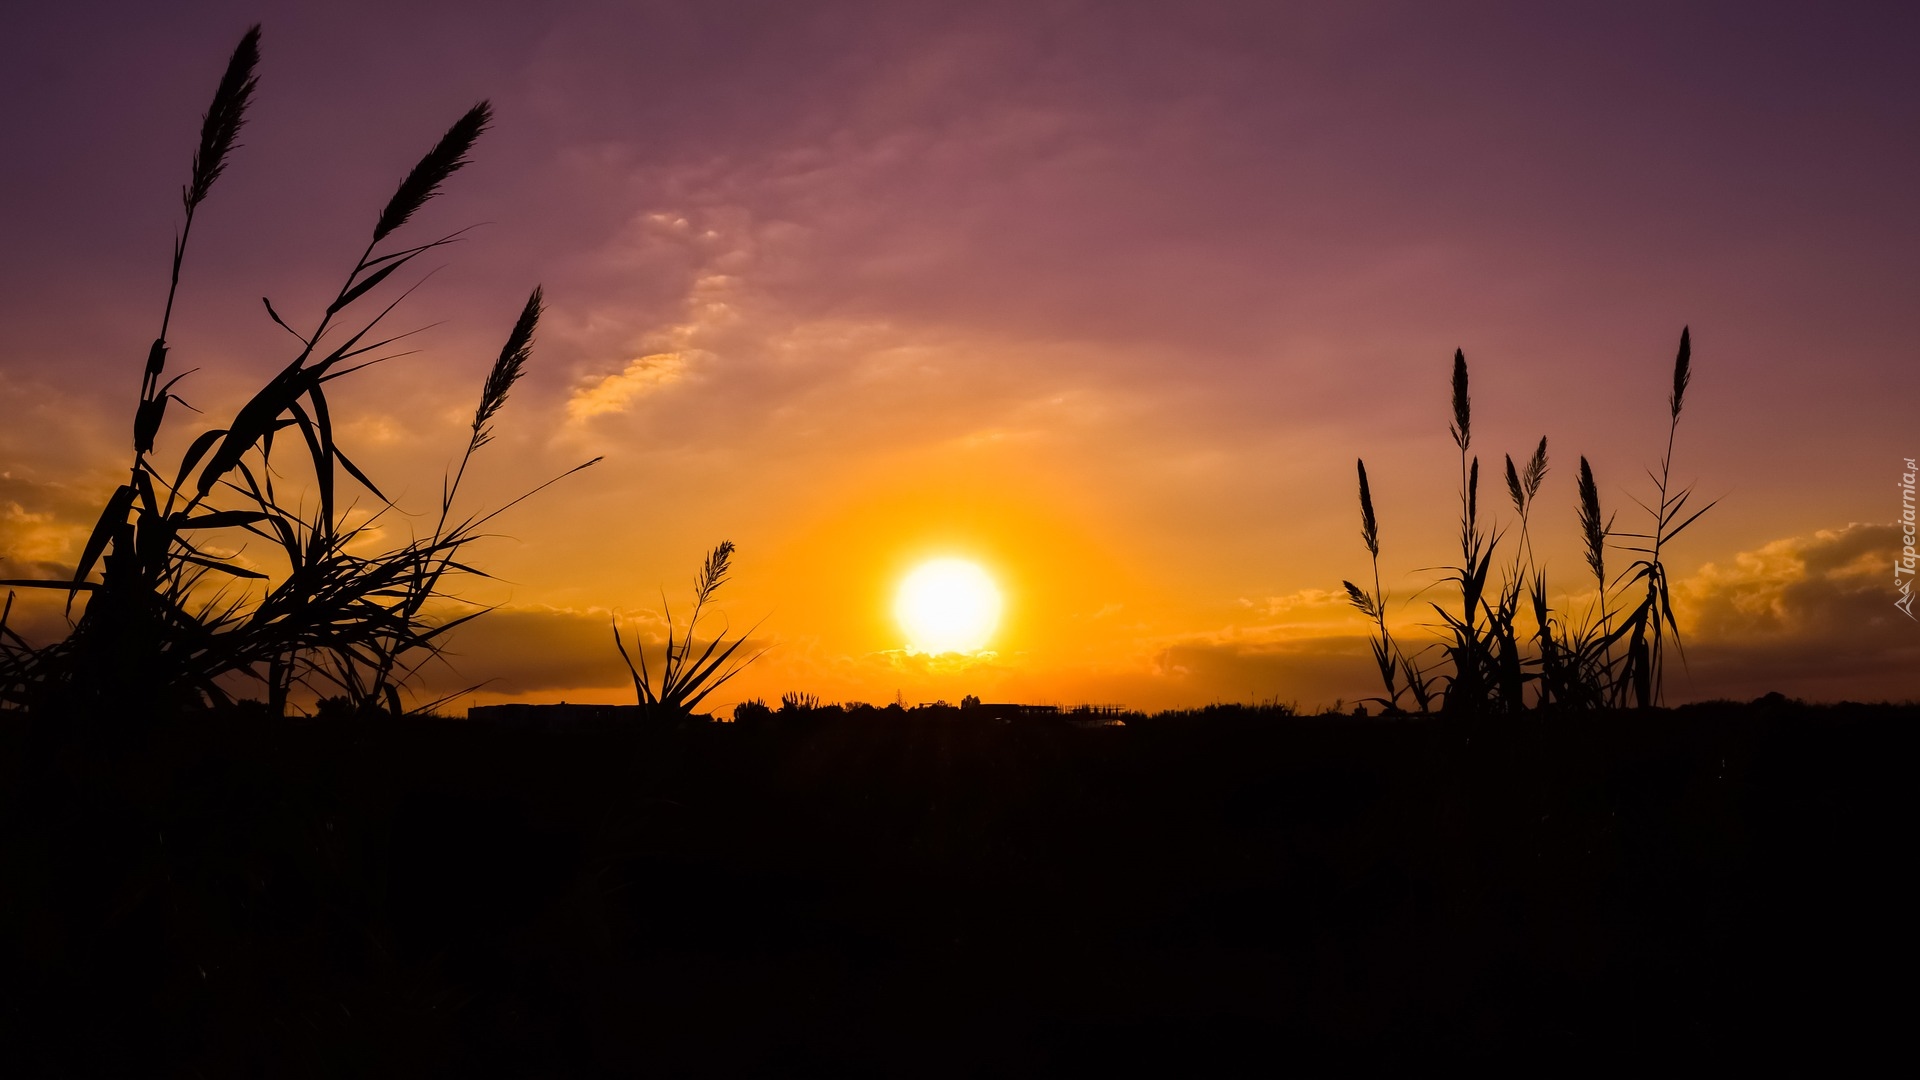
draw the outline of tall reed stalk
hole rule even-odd
[[[1510,712],[1525,708],[1525,684],[1540,680],[1540,674],[1526,672],[1529,661],[1523,655],[1517,625],[1521,598],[1529,579],[1539,583],[1545,577],[1535,564],[1530,531],[1530,510],[1548,470],[1547,439],[1543,436],[1525,468],[1517,468],[1510,454],[1505,457],[1505,475],[1510,499],[1518,516],[1520,534],[1511,566],[1506,568],[1497,603],[1490,615],[1491,631],[1497,650],[1497,671],[1502,703]],[[1534,605],[1536,627],[1534,639],[1541,642],[1549,617],[1542,604]],[[1541,701],[1546,701],[1547,687],[1540,682]],[[1545,664],[1544,654],[1536,663]]]
[[[1430,677],[1415,658],[1406,655],[1392,635],[1386,623],[1388,596],[1380,580],[1378,526],[1364,460],[1357,461],[1362,523],[1362,537],[1372,560],[1373,588],[1370,592],[1349,581],[1342,581],[1350,603],[1375,623],[1375,634],[1370,643],[1385,696],[1365,699],[1379,703],[1388,714],[1400,713],[1400,694],[1408,693],[1419,713],[1430,712],[1434,691]],[[1399,685],[1403,676],[1406,685]]]
[[[1670,597],[1668,572],[1662,550],[1719,500],[1714,500],[1681,519],[1692,493],[1691,487],[1672,489],[1672,467],[1678,420],[1690,381],[1690,328],[1683,328],[1673,371],[1668,442],[1657,475],[1647,470],[1656,490],[1653,504],[1636,501],[1652,517],[1651,532],[1620,534],[1642,541],[1627,548],[1641,554],[1622,575],[1625,589],[1644,585],[1644,597],[1609,637],[1609,643],[1623,633],[1627,638],[1624,672],[1616,688],[1616,703],[1624,703],[1629,690],[1635,705],[1648,708],[1663,700],[1666,635],[1671,634],[1674,647],[1684,655]]]
[[[1443,712],[1468,713],[1481,709],[1490,685],[1482,664],[1487,652],[1481,640],[1480,617],[1485,588],[1497,537],[1489,537],[1480,527],[1477,501],[1479,466],[1477,455],[1471,455],[1471,410],[1468,369],[1462,350],[1455,350],[1451,382],[1452,423],[1449,429],[1459,451],[1461,516],[1459,521],[1460,565],[1450,568],[1450,576],[1460,589],[1462,610],[1458,617],[1436,604],[1432,605],[1448,627],[1454,640],[1445,648],[1454,670],[1448,680]]]
[[[1380,584],[1378,527],[1365,465],[1362,459],[1357,462],[1360,504],[1362,511],[1362,537],[1371,557],[1374,581],[1371,593],[1348,581],[1343,581],[1350,603],[1376,623],[1376,635],[1370,642],[1386,696],[1374,699],[1390,712],[1397,712],[1401,690],[1397,685],[1400,665],[1385,619],[1386,596]]]

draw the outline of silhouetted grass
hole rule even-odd
[[[1350,601],[1360,612],[1376,621],[1379,636],[1371,642],[1374,656],[1387,696],[1378,700],[1389,709],[1396,707],[1399,691],[1396,685],[1399,667],[1398,658],[1394,655],[1391,638],[1384,621],[1385,595],[1380,585],[1378,567],[1378,528],[1365,466],[1363,459],[1357,463],[1360,502],[1362,513],[1362,537],[1371,557],[1374,576],[1374,590],[1370,593],[1347,580],[1343,583]]]
[[[1452,436],[1460,455],[1459,563],[1444,570],[1461,595],[1458,613],[1431,602],[1442,621],[1444,671],[1424,671],[1395,642],[1387,625],[1387,597],[1379,582],[1377,520],[1364,463],[1359,464],[1362,535],[1373,564],[1375,584],[1371,592],[1343,581],[1350,603],[1375,624],[1370,644],[1385,692],[1375,700],[1397,711],[1404,677],[1421,712],[1429,711],[1429,681],[1443,686],[1443,711],[1460,715],[1518,711],[1530,707],[1586,708],[1660,704],[1666,642],[1680,643],[1669,595],[1663,549],[1714,503],[1686,514],[1691,488],[1673,489],[1671,472],[1675,431],[1690,377],[1690,330],[1683,329],[1669,400],[1669,440],[1658,474],[1648,472],[1655,485],[1654,504],[1641,503],[1653,520],[1650,533],[1616,533],[1603,517],[1590,463],[1582,456],[1577,484],[1577,512],[1586,563],[1594,575],[1599,598],[1576,626],[1555,614],[1548,601],[1547,571],[1533,556],[1531,511],[1548,473],[1547,439],[1543,436],[1524,468],[1505,457],[1505,480],[1520,530],[1511,562],[1503,565],[1503,579],[1490,596],[1487,578],[1505,531],[1482,524],[1478,499],[1479,459],[1471,453],[1471,407],[1468,368],[1462,351],[1456,350],[1451,379]],[[1614,581],[1607,578],[1605,551],[1609,535],[1641,540],[1625,548],[1642,556]],[[1615,624],[1614,596],[1644,586],[1644,596]],[[1517,624],[1524,599],[1532,609],[1534,632],[1524,635]],[[1624,653],[1616,659],[1613,649],[1624,641]]]
[[[1539,705],[1589,709],[1607,703],[1613,681],[1613,663],[1610,651],[1611,615],[1608,598],[1609,584],[1605,569],[1605,541],[1611,522],[1602,522],[1596,482],[1587,459],[1581,457],[1578,481],[1578,516],[1582,533],[1584,558],[1594,577],[1596,594],[1594,601],[1577,626],[1555,618],[1547,601],[1547,576],[1543,567],[1534,572],[1529,592],[1539,632],[1536,639],[1539,652]]]
[[[108,498],[69,581],[5,581],[6,586],[58,589],[90,597],[71,634],[61,642],[35,648],[0,622],[0,699],[13,706],[80,717],[116,717],[136,708],[229,703],[237,679],[260,687],[273,714],[283,713],[295,685],[322,697],[343,696],[357,708],[402,712],[398,688],[439,649],[441,636],[480,612],[449,619],[430,614],[428,601],[446,597],[449,575],[478,574],[460,555],[498,510],[456,518],[451,512],[462,476],[527,360],[542,303],[536,287],[489,374],[460,469],[446,482],[434,532],[374,555],[352,554],[393,506],[337,440],[326,384],[384,361],[400,335],[380,337],[374,332],[400,301],[391,301],[334,345],[322,344],[330,332],[394,274],[454,236],[379,253],[379,244],[402,225],[461,167],[492,114],[486,101],[470,108],[404,178],[379,215],[372,237],[310,332],[296,331],[267,300],[266,314],[300,343],[297,354],[222,426],[194,437],[175,469],[163,472],[150,458],[181,375],[162,383],[171,349],[167,334],[194,217],[227,167],[256,87],[260,32],[256,25],[237,46],[204,120],[183,202],[186,219],[173,249],[170,284],[159,335],[149,349],[134,421],[129,479]],[[349,527],[339,490],[354,481],[383,505],[369,520]],[[302,451],[307,485],[296,497],[279,489],[289,467],[273,450],[291,438]],[[253,564],[218,550],[245,550],[248,539],[264,541],[282,565]],[[317,504],[310,512],[298,509],[309,494]]]
[[[752,631],[728,642],[724,631],[714,636],[696,656],[695,634],[707,604],[730,573],[734,544],[725,540],[710,552],[695,583],[694,604],[683,635],[677,637],[670,606],[662,593],[663,616],[667,624],[663,664],[657,673],[651,670],[646,659],[644,642],[636,635],[633,654],[629,654],[615,618],[613,627],[616,646],[631,676],[637,700],[651,718],[680,719],[691,717],[703,701],[715,690],[733,678],[760,654],[732,663],[733,658]]]
[[[1624,588],[1644,585],[1645,595],[1608,639],[1625,634],[1627,642],[1623,670],[1616,686],[1615,703],[1623,702],[1629,690],[1634,703],[1643,707],[1661,703],[1664,682],[1666,634],[1671,632],[1675,649],[1682,648],[1670,598],[1667,569],[1662,559],[1662,549],[1717,502],[1710,502],[1682,518],[1692,494],[1691,486],[1672,491],[1672,463],[1677,424],[1691,376],[1689,329],[1683,329],[1675,362],[1671,395],[1669,437],[1658,475],[1648,472],[1655,486],[1654,503],[1637,502],[1652,517],[1651,532],[1619,534],[1639,541],[1626,549],[1640,554],[1623,575]]]

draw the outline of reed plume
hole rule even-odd
[[[1585,544],[1585,558],[1603,591],[1607,587],[1604,550],[1606,528],[1602,521],[1600,505],[1595,481],[1587,458],[1581,456],[1578,483],[1579,507],[1579,521]]]
[[[1477,528],[1477,493],[1479,469],[1477,455],[1472,461],[1470,469],[1467,490],[1467,512],[1466,525],[1470,537]]]
[[[1530,567],[1532,563],[1529,529],[1530,508],[1548,472],[1547,439],[1543,436],[1532,456],[1524,467],[1516,467],[1511,455],[1505,455],[1505,477],[1511,502],[1520,518],[1521,539],[1520,550],[1516,551],[1514,573],[1518,576],[1523,566]]]
[[[245,115],[258,81],[253,71],[259,60],[260,24],[255,24],[245,34],[232,55],[203,121],[199,142],[193,158],[191,180],[183,190],[183,202],[188,215],[206,197],[212,185],[223,172],[239,131],[245,123]]]
[[[1363,521],[1363,540],[1371,555],[1377,560],[1378,554],[1378,532],[1377,521],[1371,497],[1369,483],[1363,460],[1359,460],[1358,467],[1359,495],[1362,509]]]
[[[1673,379],[1673,387],[1670,397],[1670,407],[1671,417],[1676,421],[1683,405],[1684,395],[1690,380],[1690,327],[1684,327],[1677,355]]]
[[[724,583],[730,572],[730,561],[736,545],[728,539],[718,545],[708,554],[696,583],[696,603],[704,605],[720,585]]]
[[[1454,422],[1450,430],[1457,445],[1464,454],[1470,443],[1470,405],[1468,372],[1462,349],[1456,349],[1451,379]]]
[[[470,440],[452,480],[443,489],[441,520],[444,524],[466,469],[474,453],[492,440],[491,422],[504,405],[511,390],[523,374],[525,365],[531,355],[535,332],[544,309],[542,287],[535,286],[486,378],[471,427]]]
[[[1358,610],[1370,618],[1376,617],[1377,608],[1371,595],[1349,580],[1342,582],[1348,596],[1349,602]]]
[[[441,139],[406,176],[380,214],[373,237],[375,244],[406,223],[417,210],[438,193],[440,185],[450,176],[468,163],[467,155],[477,138],[486,130],[492,119],[490,102],[483,100],[472,107],[448,129]]]
[[[543,289],[536,285],[526,302],[499,356],[488,374],[472,426],[472,446],[477,449],[491,441],[490,422],[504,404],[511,389],[523,374],[524,366],[530,357],[534,334],[543,311]]]

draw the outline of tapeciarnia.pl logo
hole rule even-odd
[[[1900,519],[1903,546],[1894,566],[1896,591],[1900,594],[1894,605],[1910,617],[1919,621],[1913,610],[1912,578],[1916,572],[1916,515],[1915,501],[1916,459],[1904,459],[1904,469],[1899,486],[1902,496],[1902,511]]]

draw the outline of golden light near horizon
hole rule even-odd
[[[987,645],[998,622],[1002,605],[1001,593],[990,575],[976,563],[960,558],[940,558],[919,565],[902,580],[895,598],[894,612],[912,651],[931,654],[980,652]]]

